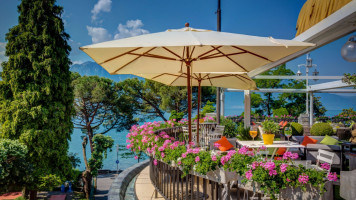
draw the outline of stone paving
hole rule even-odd
[[[95,196],[95,200],[107,200],[108,198],[108,196],[109,190],[113,181],[114,181],[118,174],[114,173],[116,174],[108,174],[98,175],[97,180],[97,188]]]
[[[158,194],[157,198],[155,198],[154,191],[154,186],[153,186],[149,177],[149,166],[147,166],[147,167],[143,169],[137,177],[136,179],[135,188],[135,192],[138,200],[149,200],[154,199],[161,200],[165,199],[158,193],[156,194]]]

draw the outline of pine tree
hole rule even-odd
[[[10,59],[2,64],[3,70],[1,74],[2,80],[0,86],[0,138],[18,139],[28,147],[28,157],[35,170],[33,174],[35,182],[31,184],[30,190],[38,190],[39,180],[44,176],[55,175],[62,178],[72,169],[67,156],[68,144],[73,128],[71,118],[74,112],[73,103],[74,99],[69,68],[70,62],[68,56],[71,49],[67,42],[69,35],[64,32],[64,25],[61,18],[63,8],[57,5],[55,0],[23,0],[18,7],[19,16],[18,24],[10,29],[6,36],[7,43],[6,48],[6,55]]]

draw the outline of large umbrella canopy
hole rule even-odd
[[[266,64],[275,61],[313,45],[315,44],[286,40],[279,40],[271,38],[211,31],[191,28],[187,23],[185,28],[181,29],[138,36],[85,46],[80,48],[111,74],[163,73],[187,73],[188,104],[189,141],[191,141],[191,99],[190,76],[191,72],[248,72]]]
[[[256,85],[254,81],[246,74],[231,74],[209,73],[192,73],[190,77],[191,79],[191,86],[213,86],[217,87],[230,88],[246,90],[257,90]],[[187,86],[187,77],[188,77],[186,73],[171,73],[149,74],[143,74],[135,74],[134,75],[159,82],[171,86]]]
[[[111,74],[159,73],[163,72],[170,73],[186,72],[185,66],[188,62],[192,67],[192,72],[248,72],[266,64],[275,61],[313,45],[314,44],[288,40],[282,40],[265,37],[261,37],[230,33],[196,29],[186,27],[182,29],[143,35],[100,43],[86,46],[80,48]]]

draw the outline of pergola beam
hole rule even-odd
[[[313,50],[319,48],[344,36],[355,31],[356,31],[356,0],[353,0],[334,13],[329,16],[321,21],[298,36],[292,39],[298,41],[315,43],[316,45],[303,50],[271,63],[267,64],[248,73],[249,77],[253,77],[275,67],[285,63]]]
[[[356,84],[349,84],[345,83],[340,80],[339,81],[335,81],[324,83],[312,85],[308,86],[308,91],[312,92],[322,90],[327,90],[331,89],[342,88],[346,87],[355,86]]]
[[[258,90],[251,90],[252,92],[269,93],[305,93],[309,92],[305,89],[273,89],[261,88]],[[313,91],[313,93],[356,93],[356,89],[329,89],[325,90]],[[227,89],[224,91],[229,92],[242,92],[245,90],[233,89]]]
[[[281,79],[298,80],[304,80],[308,78],[310,80],[324,79],[331,80],[339,80],[343,78],[345,76],[291,76],[273,75],[258,75],[252,78],[255,79]]]

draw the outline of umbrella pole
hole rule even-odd
[[[191,68],[190,63],[188,65],[188,63],[186,64],[187,68],[187,82],[188,92],[187,90],[188,94],[188,122],[189,138],[189,142],[191,142],[192,131],[191,126],[192,128],[191,109],[192,109],[191,100],[192,100],[191,95],[190,73]]]
[[[200,101],[201,95],[201,80],[198,80],[198,102],[197,117],[198,115],[197,120],[197,142],[199,147],[200,145],[199,141],[199,137],[200,121],[200,103],[201,99]]]

